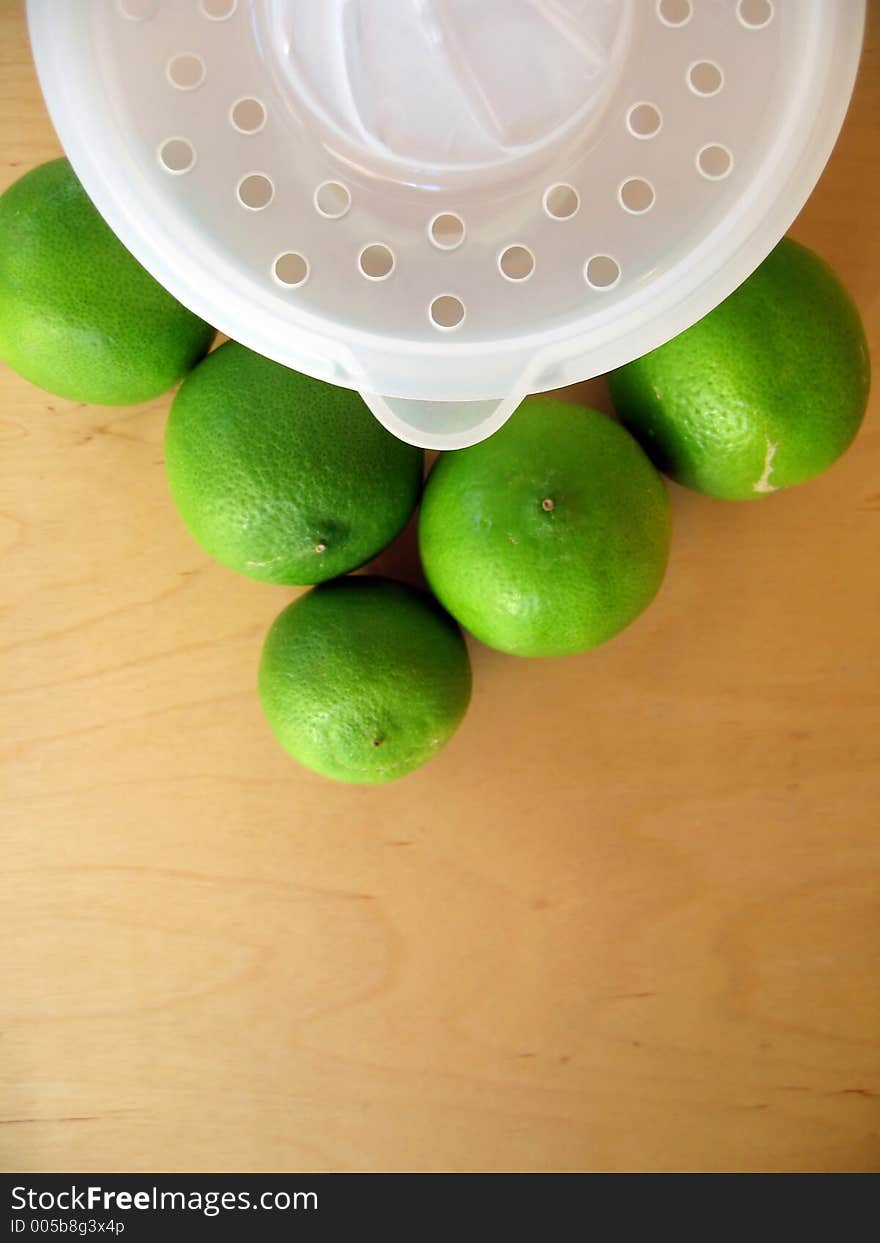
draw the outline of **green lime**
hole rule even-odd
[[[281,584],[313,584],[341,575],[365,563],[386,547],[403,528],[417,504],[422,478],[422,451],[398,440],[377,423],[357,393],[301,375],[229,341],[205,359],[187,379],[174,400],[165,435],[165,458],[170,489],[181,518],[196,541],[219,562],[251,578]]]
[[[686,487],[723,499],[752,499],[810,479],[830,467],[851,444],[865,415],[870,381],[868,348],[858,311],[836,275],[816,254],[786,238],[736,291],[705,318],[670,342],[615,372],[610,378],[611,397],[622,421],[636,435],[657,466]]]
[[[137,263],[96,211],[65,158],[34,168],[0,196],[0,356],[18,373],[41,388],[70,400],[122,406],[148,400],[168,390],[208,351],[215,330],[184,308]]]
[[[340,579],[313,589],[283,611],[270,630],[265,643],[259,673],[260,698],[271,727],[282,746],[303,765],[323,775],[344,782],[372,784],[390,782],[429,761],[450,738],[462,720],[470,698],[471,676],[467,649],[459,629],[428,595],[386,579],[359,576]]]
[[[486,644],[517,656],[546,656],[576,653],[593,647],[619,632],[647,607],[661,584],[667,562],[670,532],[669,504],[663,483],[636,442],[617,424],[600,413],[549,399],[529,399],[489,441],[441,456],[428,480],[420,516],[419,541],[426,577],[440,601],[463,626]]]

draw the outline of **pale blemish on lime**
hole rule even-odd
[[[761,476],[753,486],[753,492],[760,494],[767,494],[775,492],[778,488],[769,482],[772,473],[774,460],[778,446],[778,442],[772,442],[768,438],[763,471]]]

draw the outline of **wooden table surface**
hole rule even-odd
[[[856,447],[822,480],[753,504],[722,504],[673,488],[675,555],[658,603],[614,643],[579,659],[522,663],[473,644],[475,700],[462,731],[433,765],[387,789],[339,788],[296,767],[268,736],[253,687],[262,636],[291,592],[248,582],[207,561],[181,528],[166,495],[161,444],[168,399],[125,410],[86,408],[45,396],[3,367],[0,379],[2,594],[2,866],[0,919],[0,1168],[25,1171],[726,1170],[865,1171],[880,1165],[880,383]],[[880,13],[875,5],[858,93],[834,158],[793,233],[829,259],[853,292],[880,355]],[[0,189],[59,150],[32,74],[20,0],[0,0]],[[416,573],[412,541],[404,540],[381,564],[407,577]]]

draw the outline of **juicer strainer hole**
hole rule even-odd
[[[768,25],[774,16],[774,6],[771,0],[739,0],[737,8],[737,14],[740,24],[750,29],[761,29]]]
[[[592,288],[603,291],[609,290],[617,284],[621,275],[620,267],[615,259],[607,255],[595,255],[585,265],[584,273],[586,281]]]
[[[179,175],[189,172],[194,166],[196,161],[196,153],[191,143],[183,138],[172,138],[165,141],[159,149],[159,160],[166,171]]]
[[[618,196],[622,207],[631,214],[642,214],[650,210],[655,201],[655,192],[652,184],[643,178],[634,177],[623,182],[618,191]]]
[[[456,213],[446,212],[437,215],[432,219],[429,225],[429,236],[434,245],[443,250],[453,250],[462,244],[465,236],[465,223]]]
[[[141,21],[153,18],[158,11],[159,0],[117,0],[117,7],[120,15],[132,21]]]
[[[378,281],[383,280],[390,276],[395,266],[395,256],[389,247],[381,243],[373,243],[363,248],[359,256],[358,263],[362,275],[371,280]]]
[[[266,208],[271,202],[274,196],[274,185],[270,178],[260,173],[254,173],[246,176],[239,183],[237,187],[237,196],[241,205],[250,210],[257,211]]]
[[[530,249],[522,245],[513,245],[505,249],[500,255],[498,261],[499,270],[506,279],[513,282],[519,282],[524,281],[531,277],[535,268],[535,256]]]
[[[341,183],[328,180],[317,187],[314,197],[314,203],[318,213],[328,219],[337,220],[345,216],[351,207],[351,194],[347,187]]]
[[[688,85],[693,93],[705,97],[714,96],[720,92],[724,84],[724,74],[719,65],[711,61],[699,61],[691,65],[688,71]]]
[[[458,328],[464,321],[466,313],[464,303],[455,295],[446,294],[435,298],[431,304],[429,311],[431,322],[439,329],[448,331]]]
[[[202,14],[206,17],[212,20],[219,21],[225,20],[232,16],[237,8],[238,0],[201,0],[200,6]]]
[[[663,24],[670,27],[680,27],[686,25],[691,19],[693,15],[693,6],[691,0],[657,0],[657,15]]]
[[[724,146],[720,144],[707,144],[697,154],[696,161],[698,170],[704,177],[710,180],[720,180],[728,176],[732,170],[734,161],[732,153]]]
[[[288,288],[298,287],[305,283],[309,275],[309,265],[305,257],[296,252],[289,252],[279,256],[274,265],[273,271],[277,282]]]
[[[580,198],[576,189],[569,184],[559,183],[548,188],[545,192],[543,198],[543,205],[545,213],[554,220],[568,220],[576,214],[580,205]]]
[[[635,137],[642,140],[654,137],[660,130],[662,126],[662,115],[660,111],[654,104],[647,102],[639,102],[631,106],[627,114],[627,126],[631,134]]]
[[[231,123],[236,130],[243,134],[253,134],[259,132],[264,126],[266,122],[266,110],[263,104],[258,99],[247,97],[239,100],[233,105],[230,114]]]
[[[206,75],[206,65],[200,56],[193,54],[179,54],[170,59],[166,68],[166,76],[171,85],[177,89],[187,91],[197,89],[204,82]]]

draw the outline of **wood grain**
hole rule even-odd
[[[474,709],[452,746],[430,767],[387,790],[336,788],[288,763],[266,732],[253,688],[261,636],[290,593],[243,581],[207,561],[184,533],[165,495],[161,443],[167,400],[128,410],[90,409],[51,399],[4,369],[0,378],[2,594],[2,896],[0,925],[0,1167],[29,1171],[532,1170],[876,1170],[880,1165],[880,644],[880,385],[857,446],[821,481],[752,505],[723,505],[674,489],[675,560],[658,603],[629,631],[596,654],[564,661],[518,662],[474,645]],[[880,343],[880,43],[875,5],[858,93],[836,154],[794,233],[834,263],[861,306],[874,350]],[[0,176],[3,186],[58,151],[33,75],[19,0],[4,0],[0,14]],[[415,573],[411,538],[382,559],[395,573]]]

